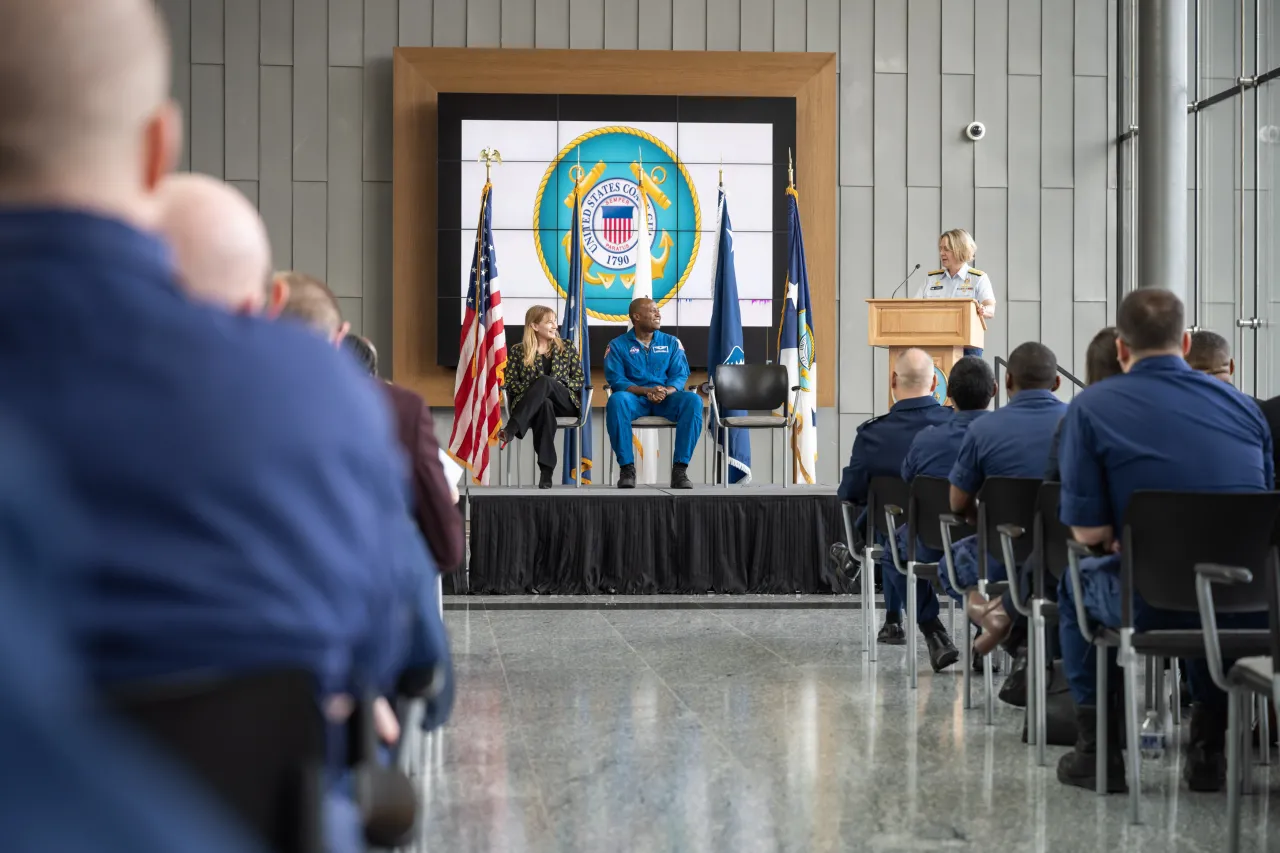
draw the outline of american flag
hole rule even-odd
[[[501,424],[500,393],[507,359],[504,327],[492,230],[492,185],[486,182],[482,192],[481,211],[472,263],[466,310],[461,332],[460,357],[455,384],[455,412],[448,454],[471,473],[473,484],[488,485],[490,474],[490,448],[496,441]]]
[[[604,206],[602,213],[604,236],[606,242],[613,244],[626,244],[631,238],[634,214],[636,208],[629,205]]]

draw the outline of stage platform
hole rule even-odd
[[[470,560],[466,576],[469,592],[481,594],[735,594],[854,593],[855,582],[839,573],[830,555],[831,544],[845,540],[839,502],[832,486],[697,487],[689,491],[649,485],[626,491],[604,485],[550,489],[489,487],[469,491]]]

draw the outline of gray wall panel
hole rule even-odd
[[[707,0],[706,5],[707,28],[706,35],[706,49],[711,50],[727,50],[734,51],[740,49],[740,0]]]
[[[363,65],[363,0],[329,0],[329,13],[328,20],[329,42],[328,63],[333,66],[348,66],[357,67]]]
[[[1008,352],[1021,343],[1030,340],[1041,340],[1041,304],[1037,301],[1012,301],[1007,304],[1008,322]]]
[[[392,185],[388,183],[365,183],[364,188],[364,235],[363,246],[364,280],[363,301],[364,335],[372,340],[380,352],[391,352],[392,275]],[[390,367],[388,358],[380,366],[384,376]]]
[[[434,3],[433,36],[433,46],[458,47],[466,46],[467,32],[467,10],[465,0],[440,0]]]
[[[1107,76],[1109,63],[1108,42],[1109,23],[1115,18],[1108,16],[1109,0],[1075,0],[1074,19],[1074,74],[1084,76]]]
[[[466,41],[468,47],[498,47],[501,43],[501,15],[502,11],[501,0],[467,0],[467,18]],[[366,0],[367,4],[373,0]]]
[[[1075,218],[1074,239],[1075,299],[1082,301],[1105,301],[1107,297],[1108,192],[1106,184],[1107,172],[1107,153],[1110,147],[1110,136],[1106,124],[1106,77],[1078,77],[1075,82],[1074,160],[1075,164]]]
[[[425,47],[432,45],[434,9],[432,0],[399,0],[398,46]],[[533,0],[527,0],[531,6]],[[530,21],[533,16],[530,9]],[[532,40],[527,46],[532,46]]]
[[[182,109],[182,149],[178,166],[179,171],[190,170],[191,118],[192,105],[191,94],[191,45],[192,39],[191,0],[160,0],[160,8],[172,39],[173,65],[171,84],[171,95]]]
[[[1008,170],[1009,184],[1008,204],[1009,208],[1009,299],[1014,300],[1038,300],[1040,296],[1040,194],[1041,190],[1040,99],[1040,78],[1035,76],[1011,76],[1009,80],[1009,124],[1018,131],[1010,133]]]
[[[1010,74],[1039,74],[1041,70],[1041,0],[1008,0],[1008,70]]]
[[[604,47],[604,0],[569,0],[569,47],[584,49],[600,49]],[[736,39],[736,20],[735,22],[735,41]]]
[[[940,231],[940,188],[909,187],[907,191],[906,263],[898,277],[899,281],[909,273],[909,269],[919,262],[922,268],[916,273],[900,295],[912,295],[924,279],[924,273],[933,268],[937,260],[937,248]],[[896,280],[891,286],[898,285]]]
[[[260,60],[263,65],[291,65],[293,61],[293,0],[260,0]]]
[[[874,15],[874,40],[875,72],[880,73],[906,73],[908,64],[907,23],[907,4],[899,0],[875,0]]]
[[[569,48],[569,0],[537,0],[535,11],[535,40],[537,48]]]
[[[708,47],[707,36],[707,0],[672,0],[673,32],[673,48],[679,50],[703,50]]]
[[[327,184],[318,182],[294,182],[293,268],[315,276],[327,281]]]
[[[293,115],[293,179],[308,181],[321,181],[327,178],[326,159],[328,52],[328,26],[323,0],[295,0]]]
[[[774,0],[741,0],[741,50],[746,51],[774,51]]]
[[[250,181],[235,181],[229,183],[242,194],[252,203],[257,206],[259,202],[258,182]]]
[[[908,7],[908,38],[909,50],[907,86],[907,186],[939,187],[941,183],[939,129],[941,125],[941,25],[940,0],[910,0]]]
[[[639,0],[639,23],[638,40],[640,49],[671,49],[673,33],[672,16],[672,3],[668,0]]]
[[[874,191],[873,208],[875,223],[872,272],[874,276],[872,297],[887,299],[917,261],[924,264],[924,260],[913,260],[908,265],[907,248],[907,187],[883,187],[877,186]],[[909,286],[917,284],[914,278]]]
[[[349,334],[356,335],[363,335],[362,300],[358,297],[338,297],[339,308],[344,320],[350,324]]]
[[[994,354],[1009,353],[1008,339],[1009,318],[1008,291],[1008,217],[1007,206],[1008,190],[1004,188],[977,188],[975,192],[975,229],[973,234],[979,250],[974,264],[990,277],[997,301],[996,316],[988,320],[984,349]]]
[[[287,67],[267,67],[262,70],[261,89],[261,177],[259,183],[259,207],[270,237],[273,251],[273,264],[276,269],[289,269],[292,265],[292,245],[293,145],[293,101],[292,80],[294,69]]]
[[[873,182],[873,125],[874,73],[874,7],[869,0],[845,5],[841,15],[841,46],[839,72],[840,103],[839,107],[840,185],[870,186]]]
[[[806,50],[807,30],[806,18],[807,12],[807,0],[773,0],[774,50],[782,52],[801,52]],[[870,0],[860,0],[847,5],[851,8],[861,6],[870,7]]]
[[[364,180],[390,180],[392,171],[392,57],[398,33],[397,17],[398,7],[396,0],[366,0],[365,10],[364,57]]]
[[[1237,289],[1237,259],[1238,252],[1236,236],[1239,219],[1239,200],[1234,188],[1239,180],[1234,161],[1239,155],[1238,138],[1238,117],[1229,101],[1209,108],[1201,114],[1201,178],[1203,185],[1200,198],[1201,298],[1207,302],[1232,302]]]
[[[604,46],[609,49],[638,49],[638,0],[605,0],[604,35]]]
[[[362,294],[363,261],[362,256],[363,224],[362,146],[363,142],[362,121],[363,75],[359,69],[336,68],[329,70],[328,151],[328,192],[327,253],[328,283],[335,293],[356,297]]]
[[[873,189],[869,187],[845,187],[840,189],[840,228],[839,327],[840,331],[838,403],[842,411],[870,411],[872,407],[871,373],[873,361],[871,348],[866,345],[867,323],[867,307],[864,300],[872,297],[872,278],[868,273],[868,259],[873,257],[873,243],[875,232],[873,216]]]
[[[1041,130],[1042,157],[1042,187],[1069,188],[1073,186],[1073,149],[1074,77],[1072,73],[1072,48],[1070,36],[1073,20],[1070,0],[1054,0],[1046,3],[1044,10],[1044,49],[1042,65],[1042,104],[1047,105],[1042,110]]]
[[[821,485],[835,486],[839,483],[844,462],[839,453],[839,434],[840,418],[835,408],[820,408],[817,416],[818,422],[817,475],[815,479]],[[791,465],[788,455],[786,463],[788,473]],[[782,473],[780,465],[780,477]]]
[[[1071,315],[1073,299],[1073,258],[1072,254],[1073,210],[1073,191],[1065,189],[1046,189],[1042,191],[1041,248],[1042,287],[1041,292],[1042,323],[1040,340],[1054,351],[1061,361],[1068,364],[1072,348],[1072,331],[1064,319]]]
[[[1074,355],[1070,369],[1079,380],[1086,381],[1086,357],[1088,345],[1097,332],[1107,325],[1107,305],[1102,302],[1077,302],[1074,306]],[[1064,378],[1062,383],[1071,389],[1075,386]],[[1066,366],[1065,357],[1059,354],[1060,363]]]
[[[191,170],[220,178],[224,176],[224,98],[223,65],[192,65]]]
[[[225,123],[225,178],[237,180],[257,180],[258,174],[260,44],[259,37],[259,0],[227,0],[225,7]]]
[[[975,185],[979,187],[1007,187],[1008,145],[1010,130],[1008,119],[1008,0],[976,0],[975,14],[976,28],[974,66],[975,71],[974,92],[975,113],[971,118],[986,123],[988,134],[975,149]]]
[[[837,52],[839,48],[840,20],[841,10],[838,0],[807,0],[807,50],[814,52]],[[803,10],[797,9],[795,14],[801,14]]]
[[[978,49],[975,45],[975,0],[944,0],[941,7],[942,19],[942,73],[947,74],[975,74],[975,55]],[[991,35],[984,32],[982,50],[988,49],[987,41]]]
[[[191,62],[195,64],[222,64],[224,60],[224,0],[191,0],[190,25],[190,52]]]
[[[890,405],[888,396],[890,390],[888,377],[889,365],[888,349],[883,347],[875,347],[872,356],[873,365],[871,375],[871,383],[873,391],[873,404],[872,411],[875,416],[884,415],[888,410]]]
[[[957,75],[943,74],[942,81],[941,182],[942,187],[941,216],[943,230],[958,227],[974,232],[975,145],[964,135],[963,129],[974,115],[974,76],[965,74]]]
[[[907,132],[907,106],[906,102],[907,80],[903,75],[876,73],[874,81],[874,153],[873,157],[874,181],[876,188],[906,186],[907,172],[906,150]]]

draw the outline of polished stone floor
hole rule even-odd
[[[1144,851],[1204,853],[1225,850],[1225,795],[1191,794],[1177,784],[1177,759],[1144,763],[1143,826],[1128,826],[1124,800],[1060,786],[1020,742],[1021,711],[998,704],[995,727],[984,727],[980,710],[963,711],[957,670],[933,676],[923,650],[919,691],[907,690],[903,648],[884,647],[874,666],[861,655],[858,611],[796,607],[795,597],[782,597],[788,609],[725,609],[704,598],[699,609],[488,609],[483,600],[450,598],[446,618],[456,656],[460,695],[452,723],[442,732],[409,744],[409,763],[424,791],[423,851],[873,851]],[[1258,767],[1257,794],[1246,799],[1244,851],[1280,850],[1280,769]],[[1050,748],[1051,764],[1065,750]]]

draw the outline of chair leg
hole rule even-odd
[[[1140,821],[1141,755],[1138,746],[1140,742],[1140,709],[1138,699],[1138,658],[1132,647],[1133,628],[1124,628],[1120,630],[1121,640],[1121,659],[1123,666],[1125,709],[1125,722],[1128,747],[1125,751],[1128,773],[1130,820],[1133,825],[1138,825]]]
[[[1241,728],[1241,743],[1243,754],[1241,765],[1242,791],[1244,795],[1253,795],[1253,790],[1252,770],[1253,766],[1253,744],[1252,740],[1253,718],[1255,703],[1253,696],[1245,696],[1239,704],[1239,712]]]
[[[1096,673],[1096,701],[1095,705],[1096,715],[1096,749],[1095,790],[1098,795],[1103,796],[1107,794],[1106,766],[1108,761],[1107,718],[1107,711],[1109,703],[1108,692],[1107,652],[1106,646],[1096,646],[1095,651],[1097,664]]]
[[[1241,724],[1242,710],[1241,693],[1231,689],[1228,694],[1227,769],[1227,793],[1228,853],[1235,853],[1239,850],[1241,799],[1241,749],[1244,736]]]
[[[1047,648],[1046,628],[1041,599],[1035,598],[1032,602],[1032,632],[1036,646],[1036,677],[1033,683],[1036,700],[1036,713],[1034,722],[1036,730],[1037,764],[1042,767],[1047,765],[1046,749],[1047,731],[1047,683],[1050,675]]]
[[[1028,650],[1026,704],[1026,710],[1024,715],[1027,744],[1029,748],[1038,746],[1038,729],[1036,724],[1038,720],[1038,680],[1041,675],[1038,671],[1039,649],[1035,631],[1031,630],[1028,634]]]
[[[963,622],[964,629],[961,639],[962,662],[963,672],[962,676],[963,682],[963,709],[968,710],[972,709],[972,698],[971,694],[972,680],[972,633],[966,616]]]
[[[1260,750],[1259,763],[1264,766],[1269,766],[1271,762],[1270,755],[1270,749],[1271,733],[1269,700],[1265,695],[1258,696],[1259,712],[1258,722],[1260,737]]]
[[[957,625],[957,617],[958,609],[956,601],[954,599],[950,599],[950,630],[953,638],[958,636]]]
[[[985,725],[994,726],[994,679],[992,654],[983,656],[983,675],[985,699]]]
[[[1170,676],[1171,684],[1170,688],[1171,692],[1170,700],[1174,727],[1181,727],[1181,692],[1180,659],[1171,658]]]
[[[918,685],[917,652],[917,645],[916,636],[918,627],[916,623],[917,593],[915,582],[914,562],[908,560],[907,569],[907,583],[906,624],[908,656],[907,664],[909,677],[909,685],[911,689],[917,689]]]
[[[862,602],[865,645],[871,662],[875,662],[877,658],[876,632],[874,617],[875,613],[874,602],[874,570],[871,547],[867,547],[864,551],[864,555],[860,573],[862,582]]]

